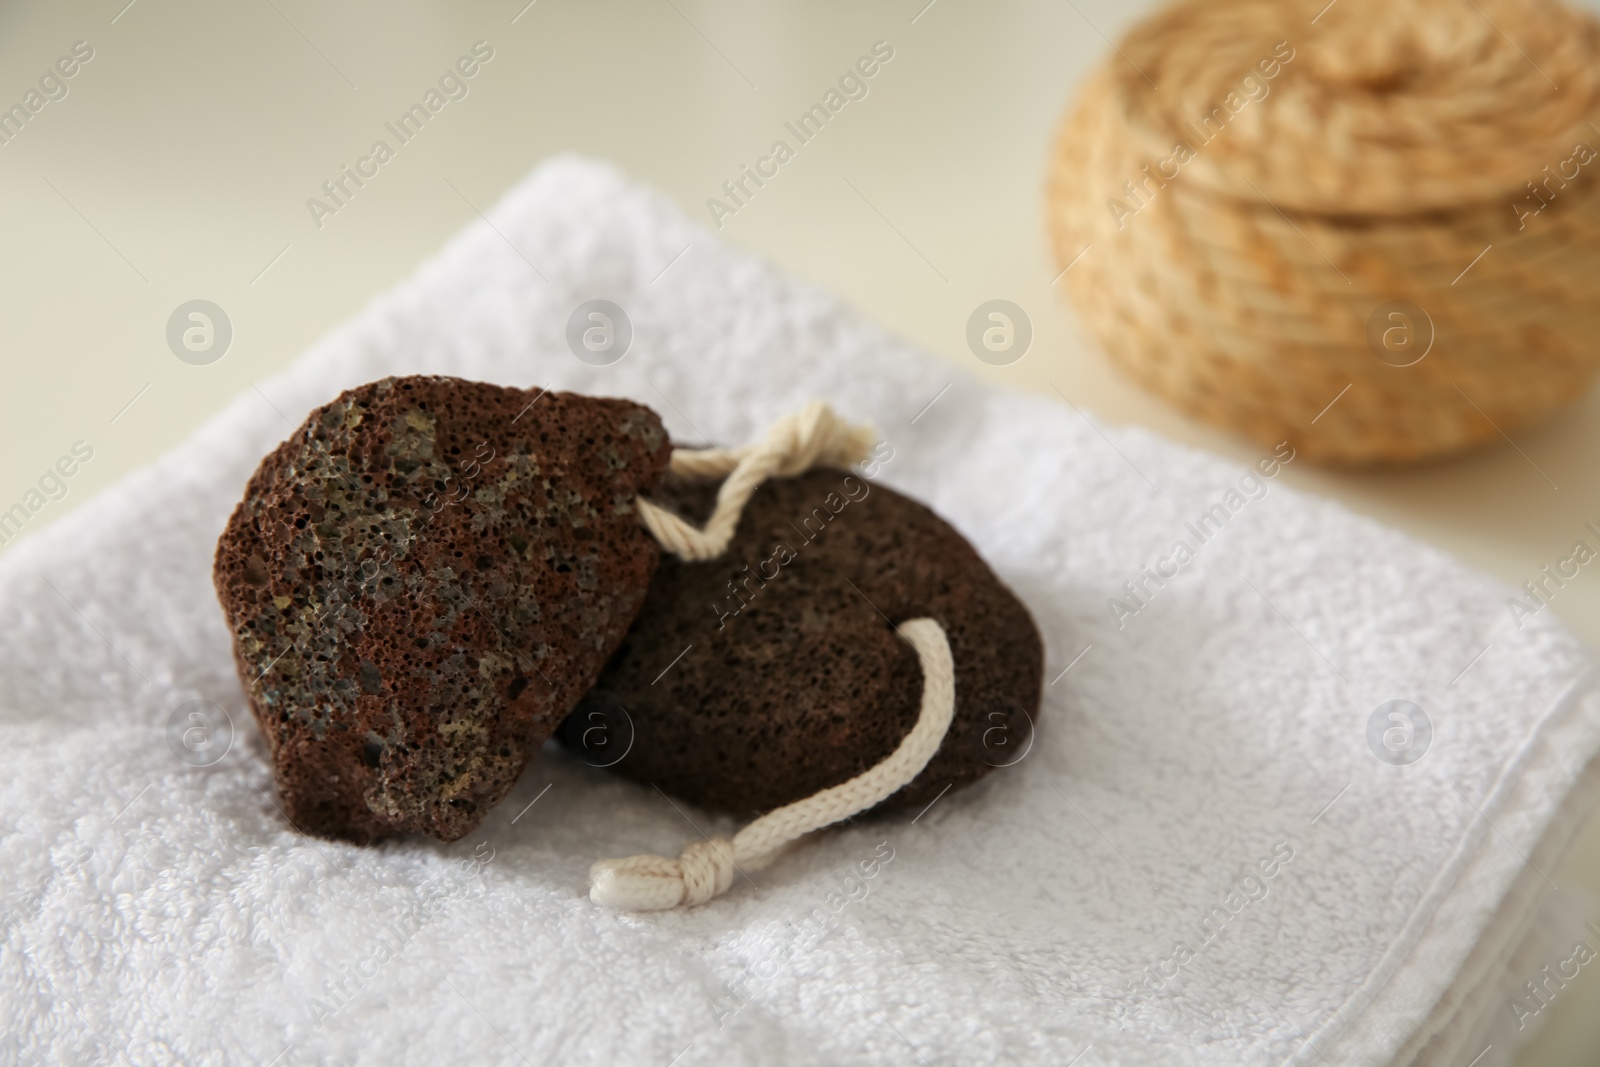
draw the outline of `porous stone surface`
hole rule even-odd
[[[386,378],[346,392],[322,408],[260,464],[218,543],[213,578],[233,635],[238,671],[271,752],[274,774],[286,815],[302,831],[363,841],[408,831],[451,841],[470,831],[512,787],[524,765],[593,682],[637,613],[658,560],[657,546],[638,521],[635,498],[656,485],[670,457],[670,443],[653,411],[628,401],[502,387],[443,377]]]
[[[916,654],[892,625],[926,615],[945,626],[955,665],[956,709],[946,738],[924,771],[880,807],[917,806],[1022,757],[1031,741],[1041,693],[1042,645],[1032,617],[964,538],[928,508],[854,473],[825,469],[763,484],[752,497],[726,556],[698,564],[664,556],[639,615],[597,685],[562,726],[559,737],[585,760],[696,803],[747,814],[767,811],[858,775],[889,755],[914,725],[920,710],[923,677]],[[671,476],[651,497],[698,521],[710,514],[716,486],[686,484]]]

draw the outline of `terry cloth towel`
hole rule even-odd
[[[1528,958],[1554,866],[1592,800],[1600,720],[1590,652],[1546,611],[1515,621],[1503,586],[1406,537],[1280,484],[1281,456],[1242,468],[1047,400],[987,386],[873,327],[833,298],[725,245],[665,200],[598,164],[562,159],[540,168],[408,280],[237,401],[173,453],[9,552],[0,565],[3,936],[0,942],[0,1061],[231,1064],[552,1063],[691,1067],[696,1064],[1464,1065],[1492,1042],[1491,1065],[1515,1045],[1511,990],[1572,950]],[[932,506],[967,536],[1035,613],[1049,652],[1039,724],[986,779],[917,813],[870,818],[817,834],[705,907],[634,916],[597,908],[585,894],[590,863],[733,831],[739,821],[694,809],[548,748],[477,832],[450,846],[413,838],[367,848],[302,837],[281,816],[209,577],[214,542],[258,459],[337,391],[387,374],[431,373],[630,397],[657,408],[679,441],[743,441],[814,396],[877,427],[894,452],[877,477]],[[578,360],[565,341],[569,315],[589,299],[614,300],[632,320],[631,350],[606,367]]]

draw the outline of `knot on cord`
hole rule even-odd
[[[877,436],[870,427],[848,423],[823,402],[813,401],[800,410],[778,419],[760,442],[737,449],[676,449],[671,460],[672,473],[698,479],[724,477],[715,508],[703,530],[643,497],[637,501],[642,521],[664,550],[687,560],[708,560],[723,554],[737,527],[741,512],[758,486],[770,477],[792,477],[817,466],[848,468],[866,458]]]
[[[754,447],[751,452],[770,452],[774,458],[767,476],[792,477],[819,465],[849,467],[865,458],[877,438],[871,427],[848,423],[822,401],[812,401],[799,411],[779,419],[769,430],[766,439]]]
[[[590,870],[591,900],[603,906],[630,911],[663,910],[683,905],[700,905],[726,891],[731,885],[735,871],[733,842],[718,837],[685,846],[677,859],[648,854],[597,862]]]

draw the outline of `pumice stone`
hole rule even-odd
[[[671,445],[656,414],[633,402],[496,386],[442,377],[387,378],[349,391],[319,409],[258,467],[217,546],[214,580],[233,638],[237,670],[268,746],[283,812],[302,831],[365,842],[396,833],[420,833],[450,842],[469,832],[513,786],[522,768],[593,683],[637,614],[659,559],[658,546],[638,519],[637,496],[657,485],[670,459]]]
[[[879,806],[886,809],[920,805],[1023,757],[1030,745],[1041,693],[1042,645],[1029,612],[959,533],[924,506],[848,470],[818,469],[761,485],[748,503],[726,555],[701,563],[663,557],[639,616],[595,687],[563,725],[558,737],[584,760],[692,802],[742,814],[769,811],[844,782],[883,762],[917,722],[924,683],[916,651],[896,633],[896,625],[912,618],[929,617],[945,628],[954,664],[955,708],[947,733],[925,768]],[[717,487],[670,477],[651,496],[695,522],[710,513]]]

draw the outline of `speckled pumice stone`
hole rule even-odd
[[[658,562],[658,547],[637,519],[635,500],[656,485],[670,458],[670,444],[655,413],[629,401],[516,389],[441,377],[388,378],[348,391],[312,413],[301,428],[261,462],[217,545],[214,580],[233,638],[237,669],[268,745],[284,811],[299,830],[361,841],[410,832],[453,841],[474,828],[514,784],[525,764],[592,684],[633,620]]]
[[[917,722],[923,682],[917,655],[893,627],[914,617],[932,617],[946,630],[955,668],[955,709],[947,734],[925,769],[879,806],[888,809],[920,805],[1018,759],[1031,743],[1041,695],[1042,643],[1029,612],[962,536],[926,506],[849,471],[819,469],[761,485],[747,506],[725,557],[696,564],[665,556],[635,623],[596,686],[561,729],[560,739],[589,762],[696,803],[744,814],[774,809],[850,779],[885,760]],[[697,522],[709,513],[717,486],[669,478],[651,497]]]

